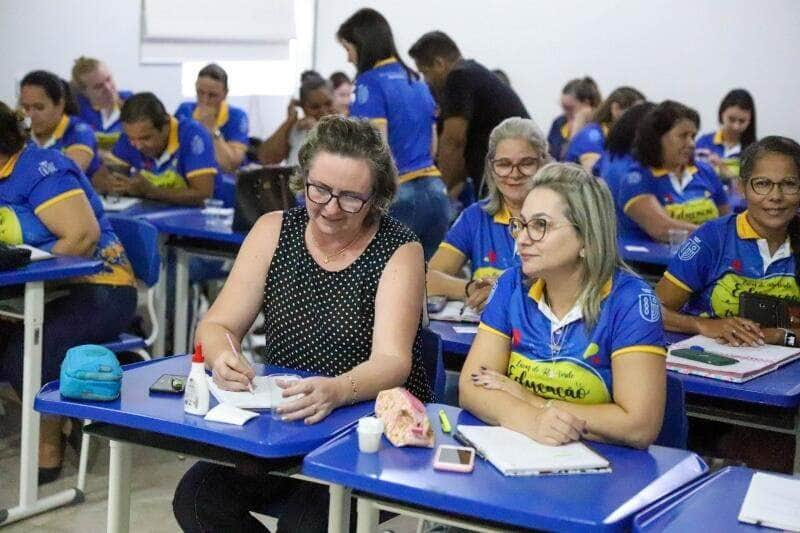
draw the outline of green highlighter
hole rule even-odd
[[[693,346],[689,348],[674,350],[670,352],[671,355],[715,366],[727,366],[735,364],[740,361],[734,358],[706,351],[700,346]]]

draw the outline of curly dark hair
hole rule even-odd
[[[22,117],[3,102],[0,102],[0,154],[10,156],[20,151],[24,147],[27,140],[23,125]]]
[[[663,165],[663,157],[661,145],[661,138],[681,120],[691,120],[699,130],[700,124],[699,114],[695,110],[675,101],[665,100],[652,109],[642,120],[637,130],[634,142],[634,157],[645,166],[654,167],[659,167]]]

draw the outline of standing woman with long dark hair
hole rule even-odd
[[[400,59],[388,21],[376,10],[365,8],[356,12],[341,25],[337,33],[337,39],[347,51],[348,61],[356,66],[358,74],[355,80],[355,97],[350,109],[350,117],[368,119],[386,138],[398,169],[400,187],[389,213],[412,229],[421,239],[427,260],[431,257],[447,231],[449,219],[449,203],[445,185],[433,160],[435,149],[435,103],[428,87],[415,72]]]
[[[696,157],[713,165],[721,177],[728,179],[738,178],[739,174],[739,162],[740,156],[750,145],[756,141],[756,113],[754,101],[749,92],[744,89],[733,89],[723,99],[718,110],[718,119],[720,126],[716,131],[704,134],[696,141]]]

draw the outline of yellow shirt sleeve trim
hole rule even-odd
[[[211,174],[216,174],[218,169],[211,167],[206,167],[208,168],[203,168],[191,171],[186,174],[186,178],[189,179],[202,175]]]
[[[691,288],[673,275],[669,272],[665,270],[663,277],[679,288],[687,292],[691,293],[695,292]]]
[[[646,345],[634,345],[617,350],[610,355],[612,359],[617,356],[633,353],[644,353],[663,356],[666,356],[667,352],[666,349],[660,346]]]
[[[650,195],[652,194],[648,193],[646,194],[642,194],[635,196],[626,202],[625,206],[623,208],[623,212],[627,214],[628,210],[632,204],[644,197],[647,196],[652,196]]]
[[[370,123],[383,125],[388,123],[388,120],[385,118],[373,118],[369,119]]]
[[[510,339],[511,337],[502,332],[491,327],[481,322],[478,327],[480,329],[507,339]]]
[[[94,152],[90,146],[82,144],[74,144],[67,147],[66,150],[78,150],[84,152],[93,157],[95,156]]]
[[[466,254],[465,254],[460,250],[454,246],[446,242],[441,242],[439,246],[440,249],[442,249],[455,252],[461,256],[466,257]]]
[[[61,201],[65,200],[74,196],[81,195],[85,194],[82,189],[73,189],[62,193],[47,200],[35,208],[34,213],[38,215],[41,211]]]
[[[131,165],[128,161],[121,158],[109,152],[105,157],[106,160],[111,163],[124,165],[131,166]]]

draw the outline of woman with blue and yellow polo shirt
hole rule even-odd
[[[508,229],[510,217],[517,217],[532,183],[532,177],[547,159],[547,141],[533,120],[514,117],[503,121],[490,133],[484,176],[488,189],[488,198],[466,208],[447,233],[429,264],[427,290],[428,295],[443,295],[452,300],[463,300],[473,309],[482,310],[497,277],[505,270],[519,264],[515,243]],[[458,276],[466,261],[470,262],[471,276],[468,280]]]
[[[203,125],[212,134],[215,157],[220,169],[231,174],[243,163],[248,144],[249,122],[245,111],[237,107],[229,105],[226,99],[228,92],[228,77],[226,71],[216,64],[212,63],[200,69],[197,77],[196,86],[197,102],[183,102],[175,112],[175,117],[179,120],[191,118]]]
[[[742,152],[756,140],[756,117],[754,100],[748,91],[741,89],[734,89],[725,96],[720,105],[718,113],[719,129],[715,132],[710,132],[699,137],[696,143],[696,157],[711,164],[723,178],[732,179],[739,176],[739,159]]]
[[[136,309],[136,292],[132,270],[124,250],[103,211],[101,203],[85,176],[72,161],[55,151],[26,145],[21,123],[11,109],[0,101],[0,217],[2,242],[6,244],[28,244],[58,254],[90,257],[103,261],[104,267],[98,274],[72,279],[62,287],[67,294],[45,305],[42,347],[42,383],[58,379],[60,365],[68,348],[81,344],[106,342],[114,338],[129,325]],[[0,380],[9,380],[17,392],[21,394],[23,367],[23,324],[0,321]],[[39,460],[41,481],[53,481],[59,474],[63,457],[61,438],[62,425],[60,418],[42,416]]]
[[[101,165],[97,153],[97,142],[91,128],[73,115],[77,114],[77,107],[74,101],[68,84],[52,73],[45,71],[32,71],[23,78],[20,85],[20,105],[30,121],[31,133],[30,142],[42,148],[48,148],[60,151],[75,162],[90,178]]]
[[[435,103],[428,87],[399,57],[388,21],[375,10],[364,8],[354,14],[341,25],[336,36],[347,52],[348,61],[356,65],[358,72],[355,82],[355,97],[350,109],[350,117],[367,119],[384,134],[398,168],[400,185],[389,213],[412,229],[421,238],[426,260],[432,256],[447,231],[449,220],[449,202],[445,186],[433,159],[435,152]]]
[[[740,180],[748,205],[747,211],[737,215],[730,215],[705,223],[684,242],[655,289],[663,302],[665,327],[670,330],[694,334],[699,333],[732,345],[786,344],[793,345],[799,330],[792,335],[781,329],[761,328],[754,322],[739,317],[739,296],[746,292],[796,299],[800,297],[797,256],[800,251],[800,220],[796,212],[800,206],[800,145],[788,138],[772,136],[753,143],[743,154]]]
[[[71,83],[76,89],[76,97],[78,108],[78,117],[92,128],[96,137],[99,151],[110,150],[118,139],[122,131],[120,112],[124,101],[132,95],[131,91],[117,89],[113,76],[107,66],[98,59],[82,56],[75,60],[71,73]]]
[[[625,110],[635,104],[645,100],[644,94],[631,87],[620,87],[612,91],[602,103],[594,114],[592,121],[573,134],[564,161],[581,164],[588,172],[593,172],[598,175],[594,165],[600,160],[605,148],[605,140],[610,129]]]
[[[602,98],[595,81],[589,76],[569,80],[563,88],[560,99],[560,103],[563,113],[552,122],[547,138],[550,156],[557,161],[564,161],[570,140],[576,128],[581,129],[594,113],[595,109],[600,105]]]
[[[638,128],[634,145],[635,164],[631,166],[627,174],[619,180],[618,191],[615,198],[621,237],[633,239],[650,239],[668,243],[670,229],[694,230],[702,223],[728,213],[729,209],[727,194],[718,176],[710,166],[698,161],[693,162],[695,144],[694,140],[699,124],[699,116],[696,111],[676,102],[667,100],[659,104],[645,116]]]
[[[608,188],[576,165],[553,163],[538,171],[519,215],[510,222],[522,263],[501,275],[481,317],[480,327],[463,367],[459,384],[460,404],[487,423],[508,427],[547,445],[558,445],[586,438],[645,448],[654,441],[660,430],[665,401],[665,350],[659,302],[650,286],[625,268],[618,256],[613,205]]]

